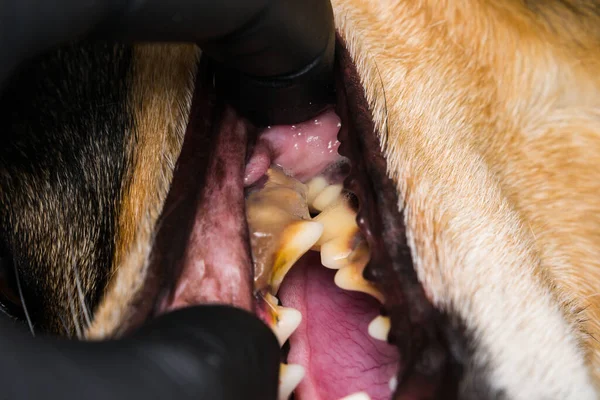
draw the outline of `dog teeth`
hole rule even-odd
[[[305,370],[302,366],[295,364],[281,364],[280,367],[278,400],[287,400],[295,389],[305,376]]]
[[[368,331],[369,335],[375,339],[383,341],[387,341],[387,340],[391,326],[391,322],[389,317],[383,316],[380,315],[373,319],[368,326]]]
[[[336,274],[334,278],[334,281],[337,286],[345,290],[362,292],[370,295],[374,297],[382,303],[384,303],[384,296],[375,286],[375,285],[367,281],[363,276],[363,272],[365,265],[364,263],[353,263],[340,269]]]
[[[352,254],[363,241],[356,222],[356,213],[350,206],[347,199],[344,198],[331,205],[324,211],[313,219],[322,223],[324,227],[323,233],[317,244],[312,249],[320,250],[322,264],[326,267],[333,269],[338,269],[348,265]]]
[[[302,320],[302,314],[297,310],[292,308],[277,306],[276,309],[276,315],[274,325],[272,328],[278,340],[281,348],[298,327]]]
[[[358,392],[347,396],[340,399],[338,400],[371,400],[370,396],[365,392]]]
[[[276,293],[283,278],[295,262],[315,244],[321,235],[323,228],[321,223],[311,221],[306,199],[306,185],[284,174],[280,169],[272,168],[267,172],[268,178],[263,187],[249,194],[246,200],[246,214],[249,228],[251,249],[255,272],[255,290],[262,290],[269,286],[272,293]]]
[[[315,217],[313,220],[321,222],[324,226],[323,236],[319,239],[319,244],[322,244],[331,240],[341,238],[350,238],[356,236],[359,231],[356,221],[356,213],[350,206],[347,199],[344,198],[337,201]]]
[[[347,257],[351,254],[352,250],[347,248],[347,247],[343,241],[333,240],[322,245],[320,249],[321,259],[322,265],[328,268],[333,269],[339,269],[347,265]]]
[[[320,222],[306,221],[299,221],[288,226],[282,235],[282,246],[275,254],[270,285],[272,294],[276,294],[285,276],[300,257],[313,247],[320,237],[323,231],[323,226]]]
[[[309,207],[312,211],[317,211],[311,207],[313,203],[315,199],[328,185],[327,181],[323,176],[319,176],[314,178],[307,183],[307,200]]]
[[[339,198],[343,188],[342,184],[338,184],[334,185],[330,185],[326,187],[318,194],[310,205],[312,209],[318,211],[322,211],[335,202]]]
[[[337,270],[333,282],[342,289],[367,293],[384,304],[384,297],[374,284],[363,278],[363,271],[370,258],[370,249],[356,222],[357,212],[352,206],[341,184],[329,185],[325,177],[316,177],[305,185],[275,167],[268,170],[266,184],[249,194],[246,200],[246,209],[255,274],[255,290],[263,295],[269,306],[268,322],[282,347],[302,321],[302,315],[298,310],[280,306],[276,296],[285,277],[296,262],[309,250],[321,251],[321,262],[325,267]],[[304,369],[298,365],[282,365],[280,392],[280,399],[286,399],[293,391],[304,375]],[[390,330],[390,318],[378,315],[368,326],[368,333],[375,339],[386,341]],[[363,392],[350,395],[348,399],[369,399]],[[319,213],[313,219],[310,215],[309,210]]]

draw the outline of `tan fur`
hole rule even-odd
[[[194,45],[138,45],[134,51],[134,80],[130,105],[134,113],[136,131],[129,146],[131,165],[127,168],[128,174],[123,184],[123,195],[116,239],[117,246],[114,259],[115,271],[105,295],[105,299],[96,311],[94,321],[87,331],[87,338],[102,338],[115,329],[122,320],[124,310],[140,288],[145,276],[145,269],[153,238],[153,233],[170,185],[175,164],[181,148],[191,101],[199,50]]]
[[[389,172],[397,183],[415,265],[427,294],[437,307],[459,314],[482,348],[476,361],[488,366],[492,384],[507,390],[511,398],[596,399],[600,386],[600,180],[596,171],[600,157],[600,18],[593,2],[577,1],[499,2],[479,0],[434,1],[376,0],[333,0],[337,27],[347,42],[359,70],[387,159]],[[170,178],[173,157],[165,170],[149,170],[149,175],[134,179],[127,188],[116,262],[121,265],[88,336],[101,337],[118,323],[120,308],[140,282],[139,268],[145,264],[152,229]],[[155,79],[142,76],[138,82],[158,82],[154,99],[137,118],[143,122],[139,132],[144,139],[158,132],[161,140],[145,142],[134,170],[145,172],[145,157],[155,157],[166,137],[175,137],[170,155],[175,158],[189,101],[191,55],[166,59],[140,53],[149,74],[157,74]],[[167,129],[174,98],[183,98],[176,126]],[[183,81],[173,69],[159,66],[169,61],[179,66]],[[140,100],[153,95],[136,90]]]
[[[494,385],[509,387],[512,398],[596,398],[588,385],[590,377],[600,388],[600,197],[600,181],[596,172],[600,153],[600,95],[598,34],[600,17],[574,1],[569,5],[580,8],[577,14],[560,2],[539,2],[539,9],[528,9],[519,2],[463,1],[429,2],[335,0],[337,25],[350,44],[372,106],[391,174],[403,198],[408,232],[418,273],[430,298],[441,308],[457,310],[487,349]]]

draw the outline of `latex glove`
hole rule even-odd
[[[268,327],[250,313],[227,306],[199,306],[169,313],[149,322],[138,331],[125,339],[99,342],[80,342],[63,339],[44,337],[34,338],[6,321],[0,321],[0,372],[2,391],[0,398],[13,400],[45,398],[58,399],[109,399],[116,400],[157,399],[236,400],[243,399],[276,400],[280,351],[278,342]]]

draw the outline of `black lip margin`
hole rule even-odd
[[[448,318],[435,308],[427,298],[414,268],[410,249],[407,242],[403,213],[398,208],[399,200],[395,184],[387,175],[387,163],[382,154],[371,111],[358,72],[341,36],[338,34],[336,42],[336,70],[337,111],[343,123],[339,136],[341,144],[339,152],[351,160],[352,168],[344,186],[358,196],[360,206],[357,221],[371,248],[371,259],[364,272],[364,277],[373,282],[382,290],[386,298],[385,311],[391,318],[390,341],[398,347],[402,358],[398,378],[399,383],[394,398],[429,399],[450,399],[457,398],[458,387],[463,371],[462,365],[454,358],[447,340]]]

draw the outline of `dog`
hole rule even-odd
[[[465,1],[333,0],[337,32],[336,67],[338,102],[335,109],[341,119],[340,150],[353,165],[346,187],[358,195],[360,228],[368,232],[372,260],[363,275],[385,295],[383,310],[391,317],[388,340],[400,353],[397,383],[386,393],[370,394],[375,398],[532,399],[595,399],[600,392],[600,191],[597,169],[600,149],[600,4],[586,0]],[[166,265],[178,265],[193,230],[193,205],[202,189],[188,189],[194,179],[209,184],[202,172],[213,171],[210,156],[201,150],[215,145],[209,129],[202,130],[203,121],[234,119],[210,86],[211,67],[194,45],[141,44],[133,46],[93,42],[64,46],[19,68],[1,95],[3,145],[0,149],[0,204],[1,304],[4,312],[37,332],[84,339],[104,339],[124,335],[156,312],[158,299],[165,299]],[[251,310],[251,297],[238,296],[235,287],[218,299]],[[202,134],[190,134],[190,124]]]

